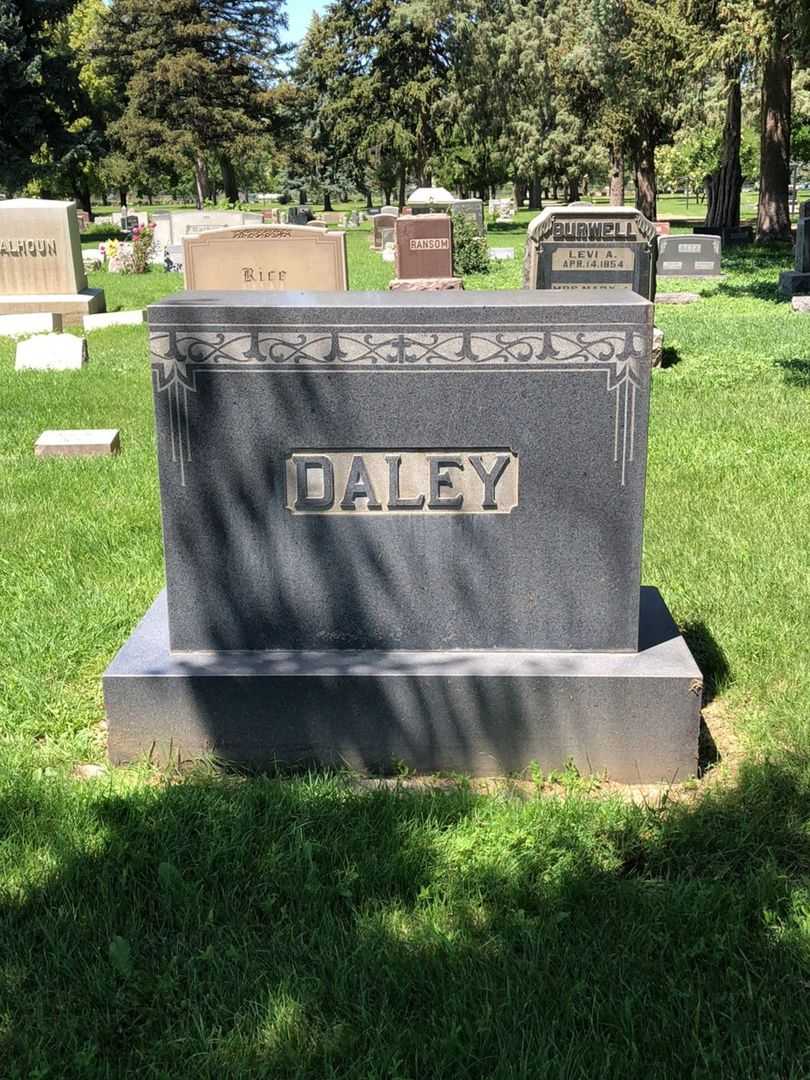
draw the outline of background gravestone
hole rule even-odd
[[[656,268],[657,275],[662,276],[693,277],[712,277],[721,275],[721,237],[700,234],[688,235],[680,235],[658,236],[658,256]]]
[[[195,237],[186,237],[183,242],[185,282],[189,288],[212,290],[344,290],[348,288],[348,274],[345,235],[342,231],[327,231],[324,227],[259,225],[241,228],[212,230]]]
[[[810,200],[801,204],[799,218],[796,229],[794,245],[794,270],[781,272],[779,282],[779,289],[782,294],[789,296],[810,294]]]
[[[639,590],[653,305],[627,291],[594,303],[584,294],[528,291],[475,293],[180,294],[149,308],[167,587],[103,677],[111,753],[115,761],[154,751],[157,756],[207,753],[251,763],[310,761],[386,771],[396,758],[423,772],[445,769],[488,774],[565,764],[633,781],[683,778],[696,770],[701,676],[656,590]]]
[[[82,256],[76,208],[73,202],[24,198],[0,200],[0,314],[47,312],[61,314],[64,325],[80,325],[84,315],[106,310],[103,290],[88,288]]]
[[[452,218],[446,214],[432,214],[400,217],[396,224],[396,277],[391,283],[391,289],[407,288],[409,283],[425,283],[420,287],[439,288],[460,288],[460,279],[453,277]]]
[[[654,299],[657,240],[655,226],[638,211],[628,207],[600,207],[578,205],[563,207],[548,207],[529,223],[524,265],[524,288],[561,290],[578,289],[629,288],[649,299]]]
[[[398,218],[396,215],[380,213],[375,215],[372,220],[373,233],[372,238],[372,246],[374,250],[382,250],[383,246],[382,234],[384,229],[394,229]]]
[[[483,208],[483,202],[479,199],[460,199],[454,201],[450,208],[452,213],[457,213],[469,220],[474,224],[479,235],[484,235],[485,231]]]

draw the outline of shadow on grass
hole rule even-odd
[[[677,348],[668,346],[664,346],[662,350],[662,357],[660,367],[663,369],[669,369],[679,363],[681,359],[681,354]]]
[[[0,1041],[6,1078],[76,1076],[453,1078],[688,1076],[801,1076],[810,1065],[810,1018],[804,1006],[808,974],[806,874],[810,873],[810,771],[804,764],[745,767],[733,788],[711,791],[695,805],[672,804],[664,810],[571,798],[529,800],[477,795],[461,786],[448,792],[360,791],[345,779],[195,779],[171,786],[112,791],[100,780],[82,788],[4,775],[0,802],[5,880],[0,909],[4,997]]]
[[[810,389],[810,360],[806,359],[789,359],[791,360],[777,361],[778,366],[783,370],[784,381],[790,386],[802,389]],[[810,324],[810,318],[807,323]]]
[[[716,697],[717,693],[726,687],[730,679],[730,670],[725,653],[708,628],[703,622],[695,622],[684,625],[682,632],[691,652],[703,675],[704,688],[703,697],[704,704],[708,704]]]

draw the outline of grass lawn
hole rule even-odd
[[[777,297],[775,283],[791,254],[740,249],[726,254],[722,282],[660,282],[704,294],[699,305],[658,308],[657,324],[665,330],[665,368],[654,372],[643,580],[660,587],[704,670],[708,689],[706,756],[716,742],[721,760],[705,779],[632,801],[611,784],[565,773],[481,788],[458,777],[439,787],[361,785],[348,776],[236,777],[200,767],[181,776],[138,766],[76,779],[76,764],[104,761],[100,674],[162,585],[162,558],[145,328],[114,328],[89,334],[90,365],[79,373],[13,373],[13,342],[0,338],[0,606],[0,1074],[5,1078],[291,1078],[371,1080],[652,1077],[807,1078],[810,1071],[810,722],[810,484],[810,323]],[[31,445],[43,428],[120,426],[123,453],[110,461],[35,461]],[[95,273],[111,309],[138,307],[181,286],[180,277],[158,271],[141,278]],[[466,283],[472,288],[517,286],[527,212],[512,226],[490,231],[491,243],[516,247],[518,258]],[[368,232],[349,234],[352,287],[384,288],[393,268],[368,251]]]

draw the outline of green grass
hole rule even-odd
[[[725,255],[722,282],[660,282],[703,293],[699,305],[658,308],[667,366],[654,372],[643,579],[660,587],[703,667],[708,689],[707,726],[726,760],[693,790],[637,805],[571,775],[482,792],[460,779],[441,790],[360,786],[348,776],[237,778],[201,768],[181,777],[144,768],[111,770],[88,782],[71,777],[75,763],[104,760],[100,674],[163,583],[146,333],[141,326],[90,333],[90,364],[79,373],[13,373],[13,342],[0,338],[0,868],[0,1074],[5,1078],[293,1078],[364,1080],[651,1077],[806,1078],[810,1071],[810,663],[810,578],[807,554],[810,507],[810,319],[793,314],[774,289],[790,252],[740,249]],[[110,461],[35,461],[31,445],[44,427],[120,426],[123,453]],[[137,307],[180,286],[179,277],[156,272],[141,278],[99,274],[111,308]],[[517,248],[518,258],[466,283],[470,287],[516,287],[527,213],[491,234],[490,242]],[[391,273],[360,231],[348,235],[353,287],[384,288]]]

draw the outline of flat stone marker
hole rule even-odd
[[[29,334],[61,332],[63,323],[61,314],[43,312],[24,315],[0,315],[0,336],[8,336],[12,337]]]
[[[575,761],[579,768],[633,781],[684,778],[696,771],[701,675],[655,589],[640,590],[653,305],[627,290],[621,293],[484,292],[180,294],[149,308],[167,587],[103,677],[111,758],[118,762],[154,751],[158,757],[210,753],[252,764],[310,761],[388,772],[396,758],[423,772],[450,769],[484,775]]]
[[[660,236],[658,240],[658,256],[656,270],[657,276],[692,277],[715,277],[721,275],[721,239],[719,235],[695,234],[691,235],[680,235]]]
[[[120,452],[120,437],[118,429],[67,429],[65,430],[47,430],[40,435],[35,444],[35,457],[51,457],[106,456]]]
[[[139,325],[145,322],[146,317],[144,308],[139,310],[119,311],[85,316],[83,320],[83,327],[85,331],[89,331],[122,325]]]
[[[656,305],[666,304],[675,305],[682,305],[697,302],[701,300],[700,294],[686,291],[678,291],[674,292],[656,292],[656,296],[655,301]]]
[[[81,325],[82,315],[105,310],[104,290],[87,288],[75,202],[21,198],[0,200],[0,314],[52,313],[61,315],[64,325]]]
[[[524,262],[524,288],[555,290],[629,288],[650,300],[655,296],[655,259],[657,240],[655,226],[638,211],[628,207],[598,207],[586,205],[574,205],[563,207],[547,207],[529,224]]]
[[[489,249],[490,255],[490,259],[494,261],[507,261],[515,258],[515,247],[493,247]]]
[[[348,274],[345,233],[341,231],[327,231],[324,227],[259,225],[245,228],[211,230],[198,236],[184,238],[184,277],[189,289],[217,291],[228,290],[309,290],[342,291],[348,289]]]
[[[794,296],[791,301],[792,311],[803,314],[810,314],[810,296]]]
[[[87,363],[87,345],[85,339],[69,333],[37,334],[18,343],[16,349],[15,370],[76,370],[81,368]]]

